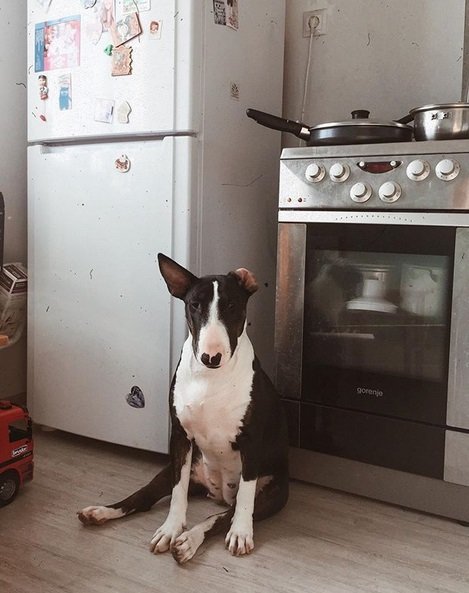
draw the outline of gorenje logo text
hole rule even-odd
[[[373,389],[361,387],[356,387],[356,391],[358,395],[363,395],[372,396],[378,398],[383,397],[384,394],[382,390],[377,389]]]

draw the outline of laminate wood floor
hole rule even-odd
[[[163,501],[149,512],[113,522],[101,527],[83,527],[76,518],[76,511],[89,504],[104,504],[118,500],[149,480],[164,462],[164,458],[62,433],[36,431],[35,478],[21,492],[12,504],[0,510],[0,592],[8,593],[142,593],[210,591],[214,593],[300,592],[341,593],[469,593],[469,528],[452,521],[303,483],[293,482],[288,506],[278,515],[255,526],[255,550],[249,557],[233,558],[223,546],[223,536],[217,536],[205,544],[192,561],[182,566],[177,565],[170,554],[152,555],[148,549],[149,540],[166,515],[169,502]],[[191,524],[220,509],[209,500],[191,499],[187,521]]]

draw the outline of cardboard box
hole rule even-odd
[[[27,286],[28,281],[27,270],[21,263],[5,264],[0,272],[0,335],[8,337],[10,345],[18,340],[22,333],[26,322]]]

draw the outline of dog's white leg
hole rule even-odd
[[[241,555],[248,554],[254,549],[253,532],[253,517],[257,479],[245,481],[241,476],[238,493],[236,499],[236,506],[231,527],[225,539],[225,543],[231,553],[236,556]]]
[[[188,501],[188,489],[190,476],[192,453],[192,444],[188,451],[184,462],[181,468],[180,479],[178,483],[172,489],[170,508],[168,515],[164,523],[154,534],[150,544],[150,550],[154,553],[161,553],[167,551],[174,543],[176,539],[182,532],[185,526]]]

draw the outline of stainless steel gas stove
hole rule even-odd
[[[469,141],[442,141],[286,149],[282,153],[280,169],[279,226],[276,326],[276,379],[288,412],[292,450],[292,476],[469,522]]]

